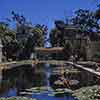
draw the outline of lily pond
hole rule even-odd
[[[69,85],[71,86],[65,86],[61,80],[59,80],[60,74],[58,73],[61,73],[61,66],[52,65],[44,64],[40,64],[36,65],[28,65],[18,66],[11,69],[5,70],[2,71],[2,78],[0,82],[0,98],[3,98],[0,100],[5,100],[6,97],[6,99],[13,98],[10,100],[16,100],[17,97],[17,100],[27,100],[31,99],[36,100],[82,100],[80,99],[81,98],[77,99],[79,97],[75,97],[77,96],[77,92],[76,91],[76,95],[73,95],[76,90],[83,86],[91,86],[96,84],[96,80],[94,81],[96,78],[88,73],[87,74],[86,72],[84,76],[83,74],[84,72],[80,70],[70,67],[66,69],[64,65],[64,75],[66,79],[70,80],[72,84]],[[88,77],[86,78],[85,75],[87,75]],[[87,81],[83,81],[86,79]],[[23,99],[20,98],[23,97]]]

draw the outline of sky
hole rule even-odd
[[[57,20],[65,20],[65,17],[71,17],[73,15],[74,11],[80,8],[84,9],[88,9],[92,10],[96,9],[96,5],[99,0],[97,0],[97,3],[96,0],[0,0],[0,20],[4,20],[6,18],[10,18],[11,16],[11,12],[12,10],[16,12],[17,13],[24,15],[27,19],[27,20],[32,22],[34,24],[43,24],[47,25],[50,30],[54,25],[54,21]]]

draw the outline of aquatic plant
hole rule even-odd
[[[27,88],[24,92],[20,92],[21,95],[26,95],[39,94],[46,93],[50,96],[52,96],[62,94],[70,94],[68,93],[72,94],[72,91],[70,89],[64,88],[59,88],[54,90],[50,87],[46,87],[44,86],[42,87],[35,87],[28,89]]]
[[[100,86],[96,85],[94,86],[84,87],[80,89],[75,91],[73,95],[76,96],[77,99],[82,100],[100,100]]]
[[[8,98],[0,98],[0,100],[36,100],[36,99],[24,97],[12,97]]]

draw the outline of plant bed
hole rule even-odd
[[[79,100],[100,100],[100,86],[99,85],[95,85],[95,86],[84,87],[79,89],[75,91],[74,92],[73,96],[74,96]]]

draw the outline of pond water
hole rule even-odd
[[[26,95],[26,97],[38,99],[36,100],[45,100],[43,99],[48,100],[77,100],[75,98],[69,95],[57,96],[51,95],[51,93],[50,92],[46,93],[33,93],[30,95]],[[17,90],[15,89],[9,89],[9,91],[1,96],[0,97],[11,97],[14,96],[12,97],[17,96]]]
[[[45,65],[41,64],[43,65],[33,66],[29,65],[25,65],[14,68],[10,70],[3,70],[2,79],[2,80],[0,84],[0,97],[4,97],[21,96],[25,96],[31,98],[36,98],[38,100],[45,100],[43,99],[48,100],[76,100],[72,95],[71,97],[71,93],[66,92],[65,89],[67,89],[63,87],[58,88],[58,90],[55,89],[55,87],[53,87],[53,82],[58,79],[56,78],[59,76],[55,75],[55,71],[56,73],[58,69],[57,68],[59,67],[52,66],[52,67],[49,65]],[[53,75],[53,79],[52,77]]]

